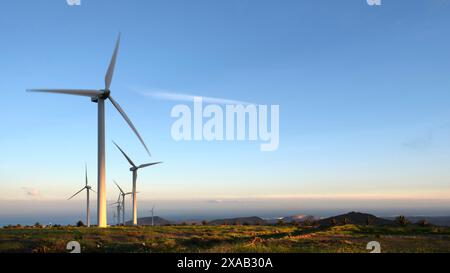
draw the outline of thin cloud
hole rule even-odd
[[[255,103],[248,102],[237,100],[228,99],[222,98],[209,97],[205,96],[188,94],[178,93],[163,91],[154,91],[150,92],[146,91],[147,92],[139,92],[145,96],[157,99],[169,101],[174,101],[181,102],[179,101],[188,102],[193,102],[196,97],[201,97],[204,103],[214,104],[227,105],[255,105]]]
[[[404,142],[402,145],[407,148],[414,150],[425,150],[433,146],[434,139],[434,135],[432,131],[430,131],[426,134]]]
[[[40,192],[39,191],[39,190],[32,188],[26,187],[22,187],[22,189],[27,196],[33,198],[40,199],[42,197]]]
[[[207,200],[207,203],[215,204],[230,203],[240,203],[240,201],[238,200],[227,200],[219,199],[216,199],[212,200]]]

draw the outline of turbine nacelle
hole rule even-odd
[[[110,96],[111,91],[109,90],[99,90],[104,93],[102,93],[102,94],[97,97],[100,99],[105,100],[109,98]]]
[[[110,97],[110,95],[111,91],[109,90],[102,90],[104,89],[98,91],[102,92],[101,94],[95,97],[93,97],[91,98],[91,102],[98,103],[99,99],[106,100]]]

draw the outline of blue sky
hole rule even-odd
[[[442,0],[422,1],[383,1],[380,7],[369,7],[364,0],[340,1],[207,0],[133,1],[82,0],[82,6],[69,7],[64,0],[25,1],[3,1],[0,13],[1,52],[0,73],[0,114],[2,153],[0,161],[0,200],[27,199],[62,200],[82,186],[84,162],[89,164],[91,184],[96,185],[96,107],[86,98],[25,93],[26,88],[102,88],[104,76],[118,32],[122,32],[122,45],[112,86],[112,93],[129,115],[146,141],[153,155],[150,160],[134,135],[111,105],[107,104],[107,175],[109,200],[117,196],[111,181],[113,177],[127,188],[131,188],[131,177],[126,163],[110,142],[115,139],[138,163],[161,159],[165,164],[141,172],[138,186],[144,200],[167,199],[207,199],[276,198],[357,198],[363,204],[367,198],[409,198],[450,199],[450,107],[450,2]],[[277,152],[262,153],[257,142],[174,142],[169,131],[173,122],[170,112],[176,102],[153,99],[141,94],[157,91],[199,95],[280,106],[280,146]]]

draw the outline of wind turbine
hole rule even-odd
[[[132,203],[133,207],[132,210],[133,221],[133,225],[137,226],[137,197],[136,193],[137,171],[140,169],[151,166],[159,164],[163,163],[162,162],[158,162],[152,163],[142,164],[138,166],[134,164],[134,163],[118,145],[113,141],[116,147],[117,147],[127,160],[131,166],[130,170],[132,173],[133,184],[132,193]]]
[[[152,226],[154,226],[154,209],[155,207],[154,204],[151,210],[152,216]]]
[[[97,200],[98,204],[97,208],[98,212],[97,214],[98,226],[103,228],[107,226],[107,215],[106,211],[107,207],[106,196],[106,191],[105,144],[105,101],[108,99],[118,111],[136,135],[150,156],[150,153],[145,143],[135,127],[127,115],[121,107],[111,96],[110,88],[114,72],[117,57],[119,49],[121,35],[119,34],[109,66],[105,76],[105,85],[104,89],[96,90],[68,89],[37,89],[27,90],[30,92],[34,92],[51,93],[71,95],[82,96],[90,98],[92,102],[97,103],[98,107],[98,196]]]
[[[84,190],[86,190],[87,198],[87,203],[86,210],[87,208],[86,217],[87,218],[86,221],[87,227],[90,227],[90,191],[96,192],[93,190],[92,190],[91,186],[88,185],[87,166],[86,164],[85,169],[85,186],[79,191],[69,198],[68,200],[70,200],[74,197],[80,193]]]
[[[122,198],[122,218],[123,226],[125,226],[125,199],[126,195],[130,195],[133,193],[131,192],[125,193],[115,180],[113,180],[113,181],[119,189],[120,190],[120,194]]]
[[[110,204],[110,206],[116,205],[117,213],[118,214],[115,213],[116,216],[117,214],[117,221],[117,225],[120,225],[120,212],[121,208],[120,195],[119,196],[117,202]]]

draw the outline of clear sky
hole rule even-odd
[[[117,193],[111,180],[115,179],[130,191],[131,177],[127,163],[113,146],[111,140],[117,141],[136,162],[164,161],[163,165],[141,171],[138,184],[142,200],[169,200],[194,199],[217,200],[204,206],[219,206],[226,200],[253,198],[270,202],[274,200],[310,198],[336,198],[352,200],[361,205],[368,199],[411,200],[450,200],[450,0],[383,0],[380,7],[368,6],[365,0],[326,1],[274,0],[113,0],[81,0],[81,6],[68,6],[65,0],[2,1],[0,11],[0,142],[2,146],[0,160],[0,200],[63,200],[83,186],[84,162],[88,163],[91,184],[96,188],[97,131],[96,106],[86,98],[26,93],[27,88],[103,88],[104,77],[118,32],[122,32],[122,44],[111,92],[129,115],[147,143],[153,156],[149,158],[144,149],[111,104],[107,104],[107,169],[108,199],[116,199]],[[196,95],[280,106],[280,146],[276,152],[260,152],[259,142],[175,142],[169,133],[174,120],[170,115],[172,107],[179,103],[145,96],[153,92]]]

